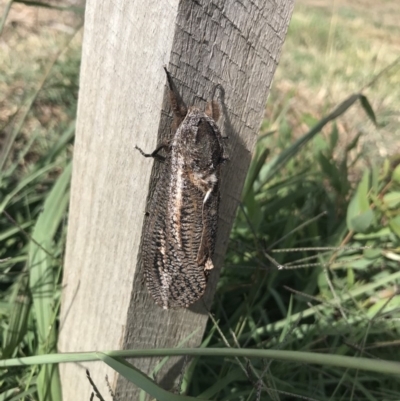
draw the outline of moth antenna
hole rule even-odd
[[[221,84],[216,84],[218,85],[215,85],[212,93],[212,97],[210,102],[208,102],[206,108],[205,113],[216,122],[217,122],[220,116],[220,107],[218,102],[215,98],[217,89],[223,90]]]
[[[212,98],[210,99],[214,100],[216,96],[216,92],[218,88],[222,93],[224,92],[223,88],[221,84],[216,84],[213,89],[212,96]]]
[[[218,102],[214,100],[208,102],[206,107],[205,114],[209,116],[211,118],[216,122],[217,122],[220,116],[220,108]]]
[[[164,68],[167,78],[169,89],[170,89],[169,94],[171,106],[174,116],[173,128],[177,129],[185,117],[187,113],[187,107],[177,89],[175,83],[174,83],[170,74],[165,65]]]

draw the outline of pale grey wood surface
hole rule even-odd
[[[154,188],[158,167],[154,168],[150,185],[153,162],[140,156],[134,146],[150,151],[156,147],[157,137],[168,135],[170,121],[166,99],[163,65],[167,65],[187,104],[203,107],[215,84],[220,83],[225,93],[222,99],[223,117],[219,124],[224,135],[228,135],[227,148],[231,159],[222,167],[222,193],[217,244],[214,263],[217,268],[221,268],[231,227],[264,112],[266,100],[285,37],[293,6],[293,0],[213,1],[172,0],[168,2],[151,0],[100,2],[87,0],[86,14],[70,212],[64,278],[59,349],[63,352],[135,348],[171,347],[180,344],[191,347],[200,344],[207,318],[206,306],[210,306],[219,274],[218,269],[213,272],[204,302],[199,302],[188,309],[164,311],[154,304],[142,282],[142,268],[138,251],[149,186]],[[72,365],[61,366],[64,401],[89,399],[90,391],[82,366]],[[170,389],[181,370],[181,360],[171,360],[156,378],[165,387]],[[137,393],[132,384],[120,379],[107,370],[111,384],[116,387],[121,401],[137,399]],[[100,363],[87,365],[96,384],[106,394],[104,379],[106,368]],[[136,359],[134,365],[146,373],[151,372],[158,360]]]

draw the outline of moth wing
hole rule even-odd
[[[158,305],[163,307],[165,296],[163,292],[163,278],[161,274],[163,267],[163,254],[166,250],[167,237],[166,232],[167,206],[168,190],[168,186],[170,179],[170,156],[168,155],[163,166],[158,180],[153,192],[149,206],[150,214],[147,219],[145,225],[145,230],[142,247],[142,252],[144,271],[147,286],[150,293]]]
[[[146,283],[149,291],[157,304],[165,309],[180,307],[187,307],[199,299],[204,293],[207,282],[207,278],[203,268],[197,262],[197,257],[202,235],[202,222],[203,216],[202,205],[203,199],[202,194],[193,187],[185,173],[179,179],[168,155],[164,164],[164,168],[157,183],[150,205],[150,209],[153,214],[148,217],[143,244],[143,259],[145,270]],[[180,185],[186,189],[183,194],[176,190]],[[181,182],[178,186],[177,180]]]
[[[198,251],[201,243],[203,211],[202,209],[203,199],[201,192],[197,190],[189,178],[189,174],[185,171],[181,171],[181,175],[178,180],[180,184],[175,183],[173,177],[172,182],[172,187],[177,188],[181,185],[185,190],[181,192],[179,190],[170,196],[170,203],[168,215],[172,216],[172,220],[167,225],[167,230],[174,230],[169,235],[168,268],[170,267],[170,274],[173,278],[170,284],[169,291],[170,307],[186,307],[195,302],[204,294],[207,282],[207,278],[203,267],[198,264],[197,259]]]

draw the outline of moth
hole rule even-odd
[[[207,104],[205,112],[195,107],[187,108],[176,87],[169,72],[165,69],[169,90],[169,98],[174,118],[172,125],[173,136],[170,141],[159,144],[154,152],[147,154],[137,147],[144,157],[151,157],[164,162],[162,170],[149,206],[142,244],[142,258],[147,288],[157,304],[165,309],[187,307],[201,298],[205,291],[209,272],[214,268],[212,257],[214,253],[220,197],[220,165],[226,160],[223,139],[216,123],[219,119],[220,111],[218,103],[213,99]],[[167,156],[159,154],[163,149]]]

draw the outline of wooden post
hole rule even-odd
[[[157,136],[169,135],[170,120],[163,66],[167,66],[187,104],[203,107],[215,84],[221,84],[225,93],[222,99],[223,119],[219,122],[223,135],[229,136],[227,147],[230,160],[222,169],[222,194],[216,251],[213,261],[216,267],[221,268],[231,227],[264,112],[267,96],[280,55],[293,7],[293,0],[224,1],[220,0],[175,0],[167,1],[148,0],[101,2],[87,0],[75,149],[67,246],[65,263],[59,345],[60,352],[179,346],[194,347],[200,343],[207,319],[206,307],[210,306],[218,277],[218,271],[213,272],[204,300],[187,309],[166,311],[155,305],[142,282],[139,248],[148,192],[155,182],[151,177],[157,174],[157,167],[152,174],[153,161],[142,157],[135,149],[135,144],[148,152],[156,148]],[[89,399],[90,391],[82,365],[61,366],[64,401]],[[171,359],[158,376],[158,380],[166,389],[171,388],[182,367],[180,359]],[[137,391],[131,384],[119,379],[108,370],[111,385],[117,389],[120,400],[137,399]],[[98,387],[106,394],[104,378],[107,368],[99,362],[87,364]],[[136,359],[134,365],[146,373],[151,372],[158,360]]]

